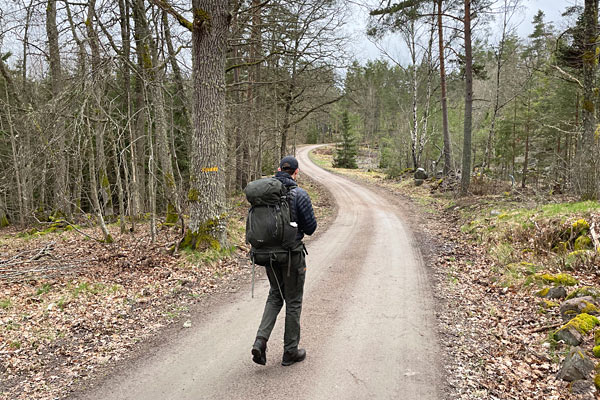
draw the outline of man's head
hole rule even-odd
[[[297,175],[298,171],[298,162],[296,158],[292,156],[286,156],[280,161],[280,165],[279,170],[285,172],[286,172],[295,179]]]

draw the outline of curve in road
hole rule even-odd
[[[247,292],[237,295],[214,311],[205,313],[178,340],[145,357],[117,376],[111,377],[85,395],[86,399],[184,400],[213,399],[384,399],[426,400],[441,398],[440,372],[433,305],[430,287],[422,259],[398,207],[375,191],[319,168],[309,160],[308,154],[315,146],[301,148],[298,155],[301,171],[329,188],[338,206],[338,215],[327,231],[308,244],[307,269],[303,309],[301,346],[307,349],[307,360],[289,367],[280,366],[283,343],[283,309],[270,341],[266,366],[255,365],[251,360],[250,349],[259,323],[269,284],[265,279],[257,285],[254,300]]]

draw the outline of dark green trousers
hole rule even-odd
[[[261,322],[256,336],[268,340],[275,324],[278,315],[285,301],[286,308],[284,342],[284,351],[295,351],[298,347],[300,336],[300,318],[302,306],[303,291],[306,269],[305,256],[302,251],[292,252],[290,272],[288,277],[288,263],[273,263],[273,265],[265,267],[270,284],[270,288]],[[280,294],[283,293],[284,299]]]

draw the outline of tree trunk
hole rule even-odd
[[[147,203],[146,194],[146,169],[147,165],[146,158],[146,124],[148,119],[147,115],[148,111],[144,96],[146,92],[147,78],[144,76],[145,72],[144,63],[150,60],[150,56],[144,42],[146,35],[143,28],[145,17],[145,9],[143,0],[131,0],[134,23],[134,35],[136,50],[138,71],[135,75],[134,112],[133,130],[131,134],[132,149],[135,154],[134,160],[136,165],[132,167],[132,174],[135,174],[137,193],[139,197],[139,205],[136,207],[139,214],[145,212]]]
[[[57,113],[57,117],[54,121],[54,130],[56,150],[52,152],[52,156],[54,167],[54,210],[60,214],[65,215],[70,215],[70,209],[68,201],[67,170],[66,166],[67,164],[65,146],[65,135],[64,122]],[[53,98],[58,102],[58,98],[62,89],[62,76],[58,37],[58,31],[56,21],[56,0],[48,0],[46,11],[46,29],[48,40],[48,49],[50,72],[50,78]]]
[[[413,166],[415,170],[420,167],[420,161],[417,148],[418,144],[418,79],[416,60],[416,54],[415,33],[414,20],[411,20],[411,25],[408,33],[409,51],[411,56],[412,68],[412,116],[411,139],[411,147],[413,163]]]
[[[473,81],[472,72],[472,58],[471,35],[471,17],[470,8],[471,0],[465,0],[464,31],[465,57],[465,100],[464,123],[463,154],[460,193],[463,197],[468,194],[471,174],[471,155],[472,117],[472,110],[473,94],[472,85]]]
[[[290,121],[291,107],[294,101],[293,98],[293,93],[295,86],[293,82],[289,85],[285,100],[285,109],[284,118],[281,130],[281,136],[280,157],[284,157],[287,153],[287,138],[289,131],[290,125],[291,127]]]
[[[512,147],[511,168],[511,173],[514,179],[516,169],[515,169],[516,147],[516,139],[517,141],[516,132],[516,121],[517,107],[518,103],[516,98],[514,101],[513,119],[512,140]]]
[[[88,6],[87,17],[85,25],[89,44],[91,49],[92,71],[92,88],[91,92],[93,96],[93,114],[97,120],[99,115],[98,111],[102,105],[104,75],[101,70],[100,47],[98,37],[95,30],[93,22],[95,18],[95,6],[96,0],[88,0]],[[97,171],[100,185],[100,199],[102,203],[101,211],[106,215],[110,216],[114,214],[113,210],[110,184],[107,173],[104,138],[105,127],[98,122],[94,122],[94,127],[96,146]]]
[[[582,116],[582,134],[578,142],[577,157],[577,166],[578,170],[575,175],[577,186],[577,192],[583,200],[598,199],[600,192],[596,167],[598,163],[598,157],[595,153],[596,147],[594,135],[596,128],[596,119],[595,114],[596,108],[595,79],[598,61],[597,48],[597,38],[598,0],[585,0],[583,16],[584,23],[583,46],[583,104],[581,112]]]
[[[140,187],[138,183],[138,164],[136,150],[138,147],[131,121],[135,120],[132,116],[132,112],[131,79],[129,61],[131,46],[130,33],[131,33],[129,9],[129,2],[124,0],[119,0],[119,17],[122,45],[121,64],[123,91],[123,96],[125,111],[129,143],[128,148],[130,157],[128,162],[125,152],[121,158],[125,174],[128,208],[128,213],[131,218],[132,230],[135,231],[135,222],[138,217],[138,213],[142,210]],[[129,170],[129,164],[131,167],[131,173]]]
[[[241,187],[244,188],[252,177],[257,178],[261,176],[261,171],[255,168],[251,171],[251,153],[250,144],[256,142],[251,138],[257,138],[261,133],[261,125],[258,117],[261,113],[261,89],[256,83],[260,81],[261,77],[261,64],[256,62],[262,55],[262,13],[261,0],[252,0],[252,5],[253,9],[252,16],[252,25],[250,33],[251,44],[250,49],[250,62],[257,63],[249,68],[249,81],[247,97],[248,103],[248,131],[244,138],[242,143],[243,149],[243,165],[246,172],[241,175]]]
[[[194,132],[191,151],[190,191],[188,197],[190,201],[190,217],[187,234],[181,246],[196,248],[208,245],[218,247],[226,243],[226,223],[225,166],[226,138],[224,126],[225,102],[225,61],[228,31],[231,16],[228,9],[228,0],[193,0],[192,5],[194,18],[192,37],[193,77],[194,89]]]
[[[104,240],[107,243],[112,243],[114,241],[106,226],[101,207],[98,194],[96,175],[97,177],[97,171],[95,159],[95,150],[93,145],[90,145],[89,148],[88,161],[90,184],[90,191],[93,209],[98,219],[98,223],[103,234]],[[88,119],[88,129],[92,130],[90,121]]]
[[[152,130],[148,128],[148,139],[147,137],[149,154],[148,161],[148,191],[150,211],[150,224],[151,240],[153,244],[156,240],[157,233],[156,226],[156,217],[157,213],[156,202],[156,190],[155,186],[156,178],[156,164],[154,154],[154,147],[152,135]],[[151,113],[147,113],[149,120],[147,125],[152,126]]]
[[[24,97],[24,101],[30,101],[30,97],[29,84],[27,80],[27,72],[28,64],[27,66],[28,57],[29,35],[30,24],[33,8],[33,0],[30,0],[29,4],[26,8],[26,16],[23,37],[22,57],[21,70],[22,88],[22,92]]]
[[[505,0],[504,5],[503,30],[496,57],[495,93],[493,107],[492,119],[486,145],[483,167],[486,168],[491,168],[491,161],[493,150],[495,131],[495,127],[496,121],[500,107],[500,93],[501,77],[502,59],[504,52],[504,48],[506,40],[506,31],[508,23],[508,2]]]
[[[8,91],[6,88],[6,94],[7,98],[6,105],[6,113],[8,128],[10,135],[11,148],[13,167],[15,171],[15,180],[17,192],[17,199],[19,218],[19,224],[24,227],[25,221],[25,207],[23,195],[23,183],[21,175],[21,167],[19,159],[18,151],[17,136],[14,131],[14,126],[11,113],[8,95]],[[0,118],[0,123],[2,122]]]
[[[180,109],[183,117],[184,123],[182,131],[186,133],[191,125],[190,113],[188,107],[189,101],[185,92],[183,76],[176,57],[176,53],[173,45],[166,11],[163,11],[162,16],[163,27],[165,43],[166,43],[169,57],[169,62],[172,68],[174,81],[177,92],[177,96],[181,102]],[[187,139],[185,143],[188,143]]]
[[[117,147],[117,140],[114,140],[112,150],[113,148],[113,154],[115,166],[116,176],[116,180],[118,200],[119,214],[119,220],[120,230],[121,234],[125,233],[126,229],[125,222],[125,201],[121,175],[121,157],[119,157],[119,153]]]
[[[441,104],[442,110],[443,141],[444,143],[443,151],[444,155],[444,175],[448,175],[452,169],[451,141],[450,140],[447,105],[446,84],[444,44],[443,35],[442,12],[442,0],[438,0],[438,14],[437,18],[438,28],[439,55],[440,73]]]
[[[142,41],[144,44],[143,58],[145,61],[143,65],[144,69],[143,75],[149,79],[151,99],[147,102],[153,106],[154,123],[148,126],[154,126],[155,132],[155,142],[153,145],[151,135],[148,136],[149,145],[153,150],[155,145],[162,173],[162,178],[168,205],[167,208],[167,221],[172,222],[177,221],[181,211],[178,190],[173,167],[173,159],[170,148],[170,141],[168,137],[168,132],[166,111],[163,86],[164,70],[160,65],[156,43],[152,38],[148,23],[144,15],[139,15],[137,21],[136,27],[143,36]],[[156,194],[151,194],[152,209],[156,209]],[[151,173],[150,180],[154,175]],[[171,212],[174,210],[176,215]],[[156,210],[152,212],[155,214]]]
[[[522,182],[521,187],[524,188],[526,187],[526,182],[528,170],[529,153],[530,135],[530,95],[528,92],[527,109],[527,119],[525,128],[526,130],[526,140],[525,145],[524,160],[522,172]]]
[[[156,135],[156,145],[162,171],[163,181],[167,198],[168,204],[173,207],[176,213],[175,220],[181,214],[181,210],[177,186],[172,163],[172,157],[170,149],[170,142],[168,137],[166,116],[165,111],[165,105],[163,89],[161,84],[162,80],[162,71],[154,71],[156,77],[152,83],[152,93],[154,108]],[[168,212],[167,218],[171,217]]]

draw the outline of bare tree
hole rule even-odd
[[[471,172],[472,130],[472,115],[473,93],[473,70],[472,65],[473,59],[472,54],[471,31],[471,0],[464,0],[464,16],[463,20],[464,26],[465,66],[465,100],[464,123],[463,150],[461,177],[460,194],[464,196],[468,194],[470,184]]]

